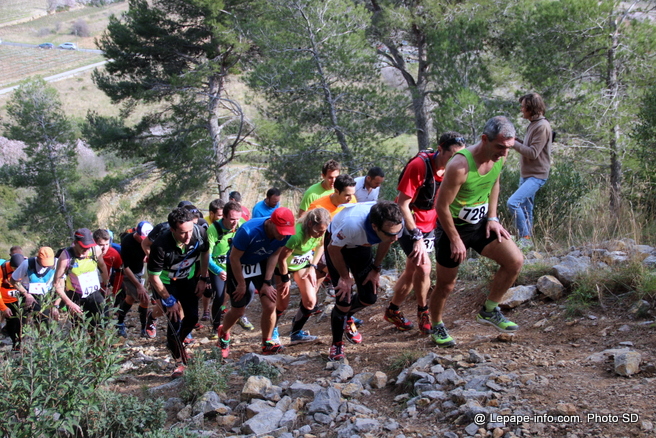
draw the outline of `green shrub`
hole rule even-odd
[[[224,364],[218,359],[208,359],[202,351],[198,351],[189,363],[183,377],[184,381],[184,387],[181,394],[182,398],[189,402],[193,402],[205,393],[209,391],[221,392],[227,389],[227,377],[232,371],[230,367]]]
[[[478,282],[479,285],[486,285],[491,281],[499,266],[496,262],[486,257],[479,257],[473,258],[469,258],[460,265],[458,275],[461,280],[474,281]]]
[[[553,269],[551,265],[547,263],[538,261],[534,263],[524,263],[524,264],[516,281],[516,285],[531,285],[535,284],[540,277],[551,274]]]
[[[276,366],[272,365],[264,361],[256,364],[254,363],[249,363],[244,367],[240,369],[239,373],[243,376],[247,378],[251,376],[261,376],[265,377],[274,382],[278,380],[281,374],[280,370]]]
[[[78,321],[76,325],[67,329],[59,323],[43,323],[37,328],[32,325],[25,326],[23,332],[22,355],[7,355],[0,363],[0,425],[0,436],[16,438],[88,435],[84,429],[85,418],[94,412],[104,412],[98,390],[117,372],[124,351],[122,347],[113,346],[117,340],[114,330],[97,328],[92,339],[89,334],[92,329],[88,322]]]
[[[403,370],[411,365],[416,361],[423,356],[422,352],[415,350],[404,350],[398,355],[392,356],[390,362],[386,368],[387,373],[395,377],[399,375]]]

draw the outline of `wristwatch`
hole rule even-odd
[[[263,283],[268,285],[271,286],[272,286],[272,280],[270,279],[267,280],[266,278],[264,281],[263,279]]]
[[[423,235],[422,231],[418,228],[416,228],[410,231],[410,232],[412,235],[412,240],[417,241],[421,240],[423,239]]]
[[[382,268],[382,264],[377,264],[379,265],[372,265],[372,269],[376,271],[377,272],[381,272]]]
[[[284,274],[283,273],[280,277],[282,282],[285,283],[290,282],[290,274],[288,273]]]
[[[210,281],[210,277],[208,276],[199,276],[199,280],[201,280],[205,282],[205,283],[209,283]]]

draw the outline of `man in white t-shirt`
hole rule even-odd
[[[362,342],[362,335],[358,332],[353,319],[353,314],[365,307],[374,304],[377,299],[377,290],[383,259],[391,246],[398,238],[403,228],[402,212],[397,204],[389,201],[346,204],[342,211],[335,216],[326,234],[325,241],[326,262],[329,270],[331,280],[336,292],[336,304],[331,314],[331,326],[333,340],[329,355],[330,360],[344,360],[343,335],[351,343],[357,344]],[[374,259],[372,246],[379,245]],[[358,292],[352,293],[352,288],[355,284]]]
[[[384,181],[385,175],[383,171],[380,167],[372,167],[366,176],[355,178],[356,185],[355,188],[355,195],[358,203],[364,202],[377,201],[380,191],[380,187]]]

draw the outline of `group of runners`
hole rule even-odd
[[[363,340],[357,312],[376,303],[383,259],[396,241],[407,256],[406,266],[395,285],[393,296],[382,317],[402,332],[416,328],[400,309],[413,289],[417,300],[417,329],[441,348],[457,344],[444,325],[445,304],[456,283],[458,267],[465,259],[468,247],[500,264],[492,281],[489,295],[475,320],[504,332],[513,332],[520,328],[501,313],[498,303],[517,277],[523,263],[522,253],[498,220],[499,176],[509,149],[518,147],[514,126],[507,118],[500,116],[489,119],[478,142],[468,148],[462,135],[451,131],[440,136],[436,149],[421,152],[407,163],[398,179],[396,201],[377,200],[385,175],[380,167],[372,167],[366,176],[355,178],[341,172],[340,164],[333,159],[323,164],[321,180],[306,190],[296,214],[280,205],[281,192],[273,187],[252,210],[253,216],[241,205],[239,192],[230,193],[230,201],[212,200],[207,218],[187,200],[170,212],[166,222],[154,226],[145,220],[121,235],[120,245],[114,244],[108,230],[77,229],[71,246],[55,254],[51,248],[41,247],[35,257],[25,258],[19,248],[2,265],[2,284],[0,306],[15,350],[20,350],[21,328],[29,311],[40,318],[58,318],[62,308],[100,322],[107,313],[107,301],[113,294],[119,335],[126,336],[125,316],[137,302],[141,337],[155,338],[157,318],[166,317],[167,345],[176,364],[173,377],[181,376],[189,359],[186,346],[200,319],[212,321],[212,335],[225,358],[229,357],[234,326],[245,316],[247,307],[257,295],[260,305],[261,354],[276,354],[285,349],[278,330],[278,322],[289,305],[292,279],[298,287],[301,301],[293,316],[288,344],[312,342],[318,339],[303,328],[311,315],[319,313],[317,294],[322,283],[330,283],[335,294],[335,305],[330,316],[331,343],[329,360],[339,360],[345,357],[344,341],[359,345]],[[56,292],[54,306],[42,312],[42,300],[51,288]],[[431,292],[431,253],[435,253],[436,283]]]

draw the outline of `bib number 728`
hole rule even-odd
[[[486,217],[487,212],[488,208],[488,203],[473,207],[465,207],[460,210],[458,217],[467,223],[474,224],[478,223],[482,219]]]

